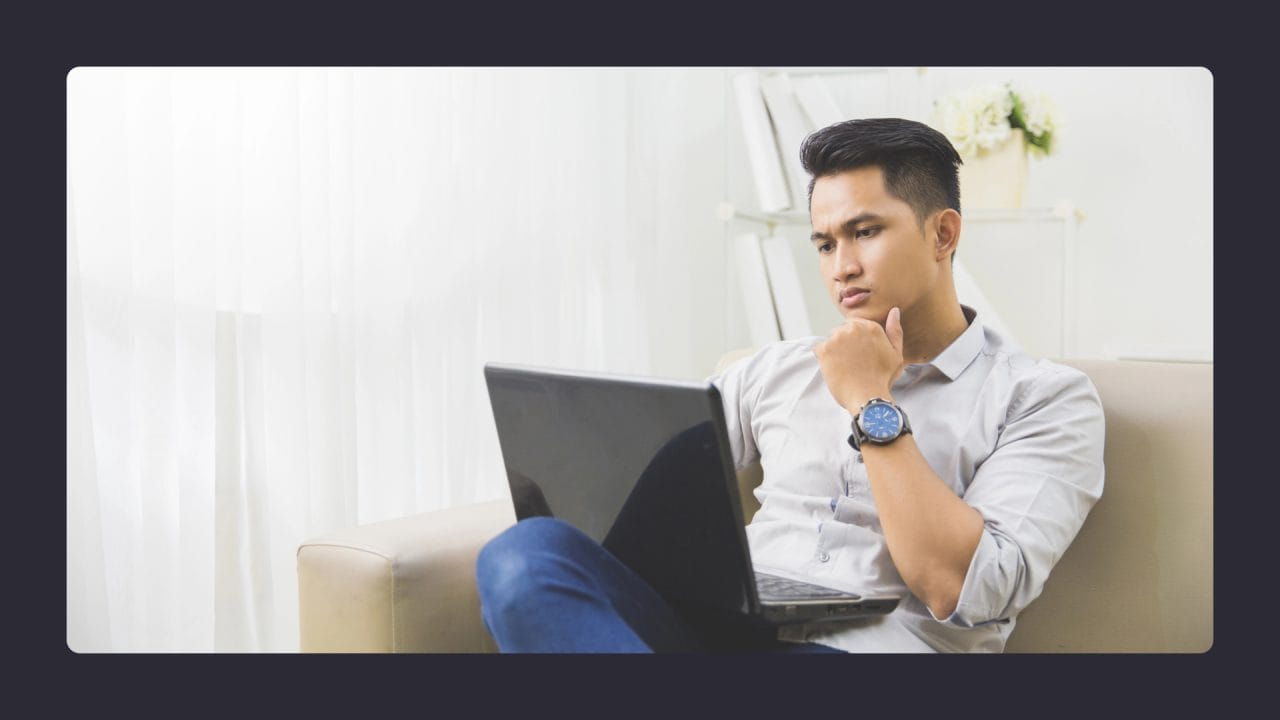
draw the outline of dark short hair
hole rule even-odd
[[[814,186],[818,178],[868,166],[876,166],[882,169],[886,191],[892,196],[910,204],[921,226],[929,214],[947,207],[960,211],[958,168],[962,161],[957,151],[943,134],[923,123],[900,118],[872,118],[843,121],[823,128],[807,136],[800,147],[802,166],[812,177],[808,187],[808,198],[810,205]]]

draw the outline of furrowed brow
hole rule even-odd
[[[863,223],[882,220],[882,217],[873,213],[862,213],[848,220],[841,224],[841,233],[845,235],[852,234],[858,225]],[[811,234],[810,242],[826,241],[830,241],[834,239],[830,234],[820,231],[816,231]]]

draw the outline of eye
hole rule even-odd
[[[830,251],[831,243],[827,242],[822,244],[818,246],[818,252],[821,254],[825,254]]]
[[[882,229],[878,226],[872,226],[857,230],[855,233],[855,237],[870,237],[878,233]]]

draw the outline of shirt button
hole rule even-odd
[[[830,554],[824,550],[819,552],[818,559],[822,562],[826,562],[830,560]]]

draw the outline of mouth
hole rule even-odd
[[[847,288],[840,293],[840,303],[842,307],[849,308],[858,306],[866,302],[870,295],[870,291],[860,288]]]

